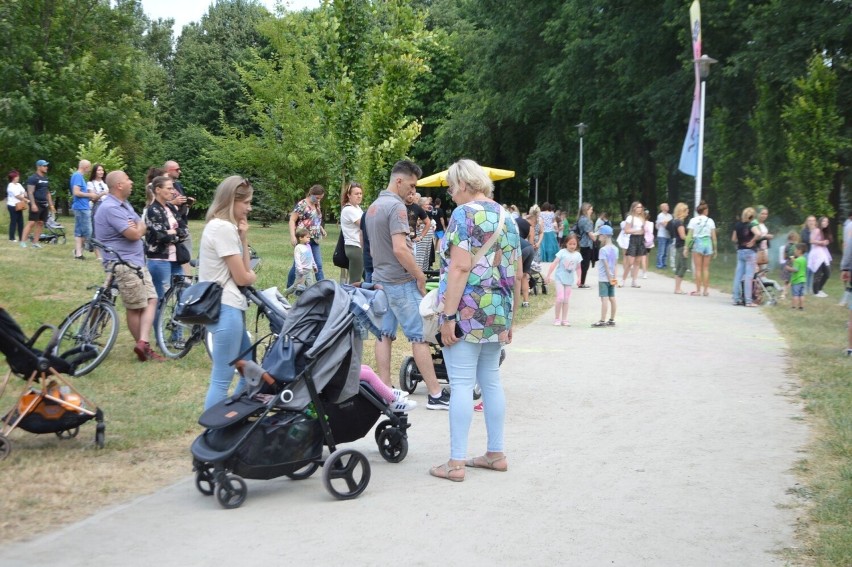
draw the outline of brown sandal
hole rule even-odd
[[[455,482],[460,482],[464,481],[465,477],[464,475],[465,465],[450,465],[448,462],[441,465],[434,466],[429,470],[429,474],[438,478],[446,479]],[[461,476],[452,476],[454,472],[458,471],[461,470],[462,472]]]
[[[506,455],[499,456],[492,459],[485,455],[473,458],[466,460],[466,466],[474,468],[478,468],[487,469],[499,472],[506,472],[508,469],[508,464],[506,460]],[[494,465],[502,461],[505,461],[505,468],[499,468]]]

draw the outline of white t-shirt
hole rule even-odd
[[[356,246],[361,247],[360,236],[360,220],[363,213],[360,207],[348,203],[342,210],[341,215],[341,227],[343,234],[345,245]]]
[[[243,249],[236,225],[228,221],[220,219],[213,219],[206,224],[203,231],[200,245],[198,274],[200,281],[215,281],[223,287],[222,304],[242,310],[246,310],[248,306],[246,298],[241,292],[231,275],[224,257],[243,254]]]
[[[9,183],[7,186],[7,206],[14,207],[21,200],[26,196],[26,192],[23,187],[20,183]]]
[[[690,219],[687,230],[693,230],[693,238],[710,237],[712,232],[716,229],[714,221],[705,215],[701,215]]]
[[[661,238],[673,238],[666,227],[667,225],[673,218],[671,214],[667,213],[660,212],[657,217],[656,222],[657,232],[657,236]]]
[[[97,201],[102,201],[106,196],[108,192],[108,188],[105,182],[101,180],[96,180],[92,181],[87,181],[87,192],[99,194],[101,198]]]

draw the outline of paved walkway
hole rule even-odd
[[[225,510],[196,491],[192,478],[29,542],[0,547],[0,565],[7,567],[51,565],[202,566],[266,564],[435,565],[457,564],[486,565],[784,565],[781,550],[794,545],[795,500],[787,493],[798,482],[791,471],[809,437],[793,379],[785,373],[785,344],[760,310],[730,307],[730,297],[714,291],[709,297],[673,296],[672,280],[651,274],[640,289],[618,289],[618,327],[593,330],[588,324],[598,319],[599,301],[594,288],[572,292],[572,328],[553,327],[550,311],[519,332],[503,366],[508,403],[507,436],[510,471],[505,474],[469,469],[465,483],[452,483],[430,477],[427,470],[448,457],[447,414],[418,408],[412,415],[409,456],[399,465],[384,462],[370,437],[355,444],[371,459],[373,475],[365,494],[352,501],[334,501],[323,487],[319,473],[304,481],[250,481],[248,500],[239,510]],[[475,414],[470,449],[473,454],[485,449],[483,417]],[[426,399],[421,385],[414,399]]]

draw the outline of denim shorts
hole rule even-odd
[[[793,297],[804,297],[805,284],[800,283],[798,284],[793,284],[791,287],[791,292]]]
[[[74,237],[90,238],[92,235],[92,218],[91,209],[87,209],[85,210],[73,210],[75,220]]]
[[[419,306],[423,296],[418,289],[416,281],[412,281],[400,284],[394,284],[374,281],[375,284],[380,284],[385,292],[389,305],[389,310],[384,316],[382,322],[382,336],[386,336],[394,341],[396,337],[397,326],[401,326],[405,336],[411,343],[424,343],[423,332],[423,322],[419,310]]]
[[[713,248],[712,239],[709,237],[700,237],[694,239],[693,250],[691,251],[695,254],[698,254],[706,256],[710,256],[713,255]]]

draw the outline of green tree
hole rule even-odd
[[[108,140],[102,129],[91,135],[90,139],[87,142],[79,144],[76,159],[80,160],[84,159],[88,160],[93,164],[98,163],[102,164],[107,172],[118,170],[124,170],[126,166],[125,161],[120,149],[111,146]]]
[[[829,199],[835,177],[840,169],[839,156],[842,151],[849,149],[849,140],[842,134],[843,120],[837,104],[837,78],[822,56],[816,53],[809,61],[807,75],[794,81],[796,92],[785,107],[782,115],[787,143],[788,167],[784,173],[790,184],[786,196],[788,206],[802,218],[808,215],[824,215],[830,218],[834,216],[835,210]]]

